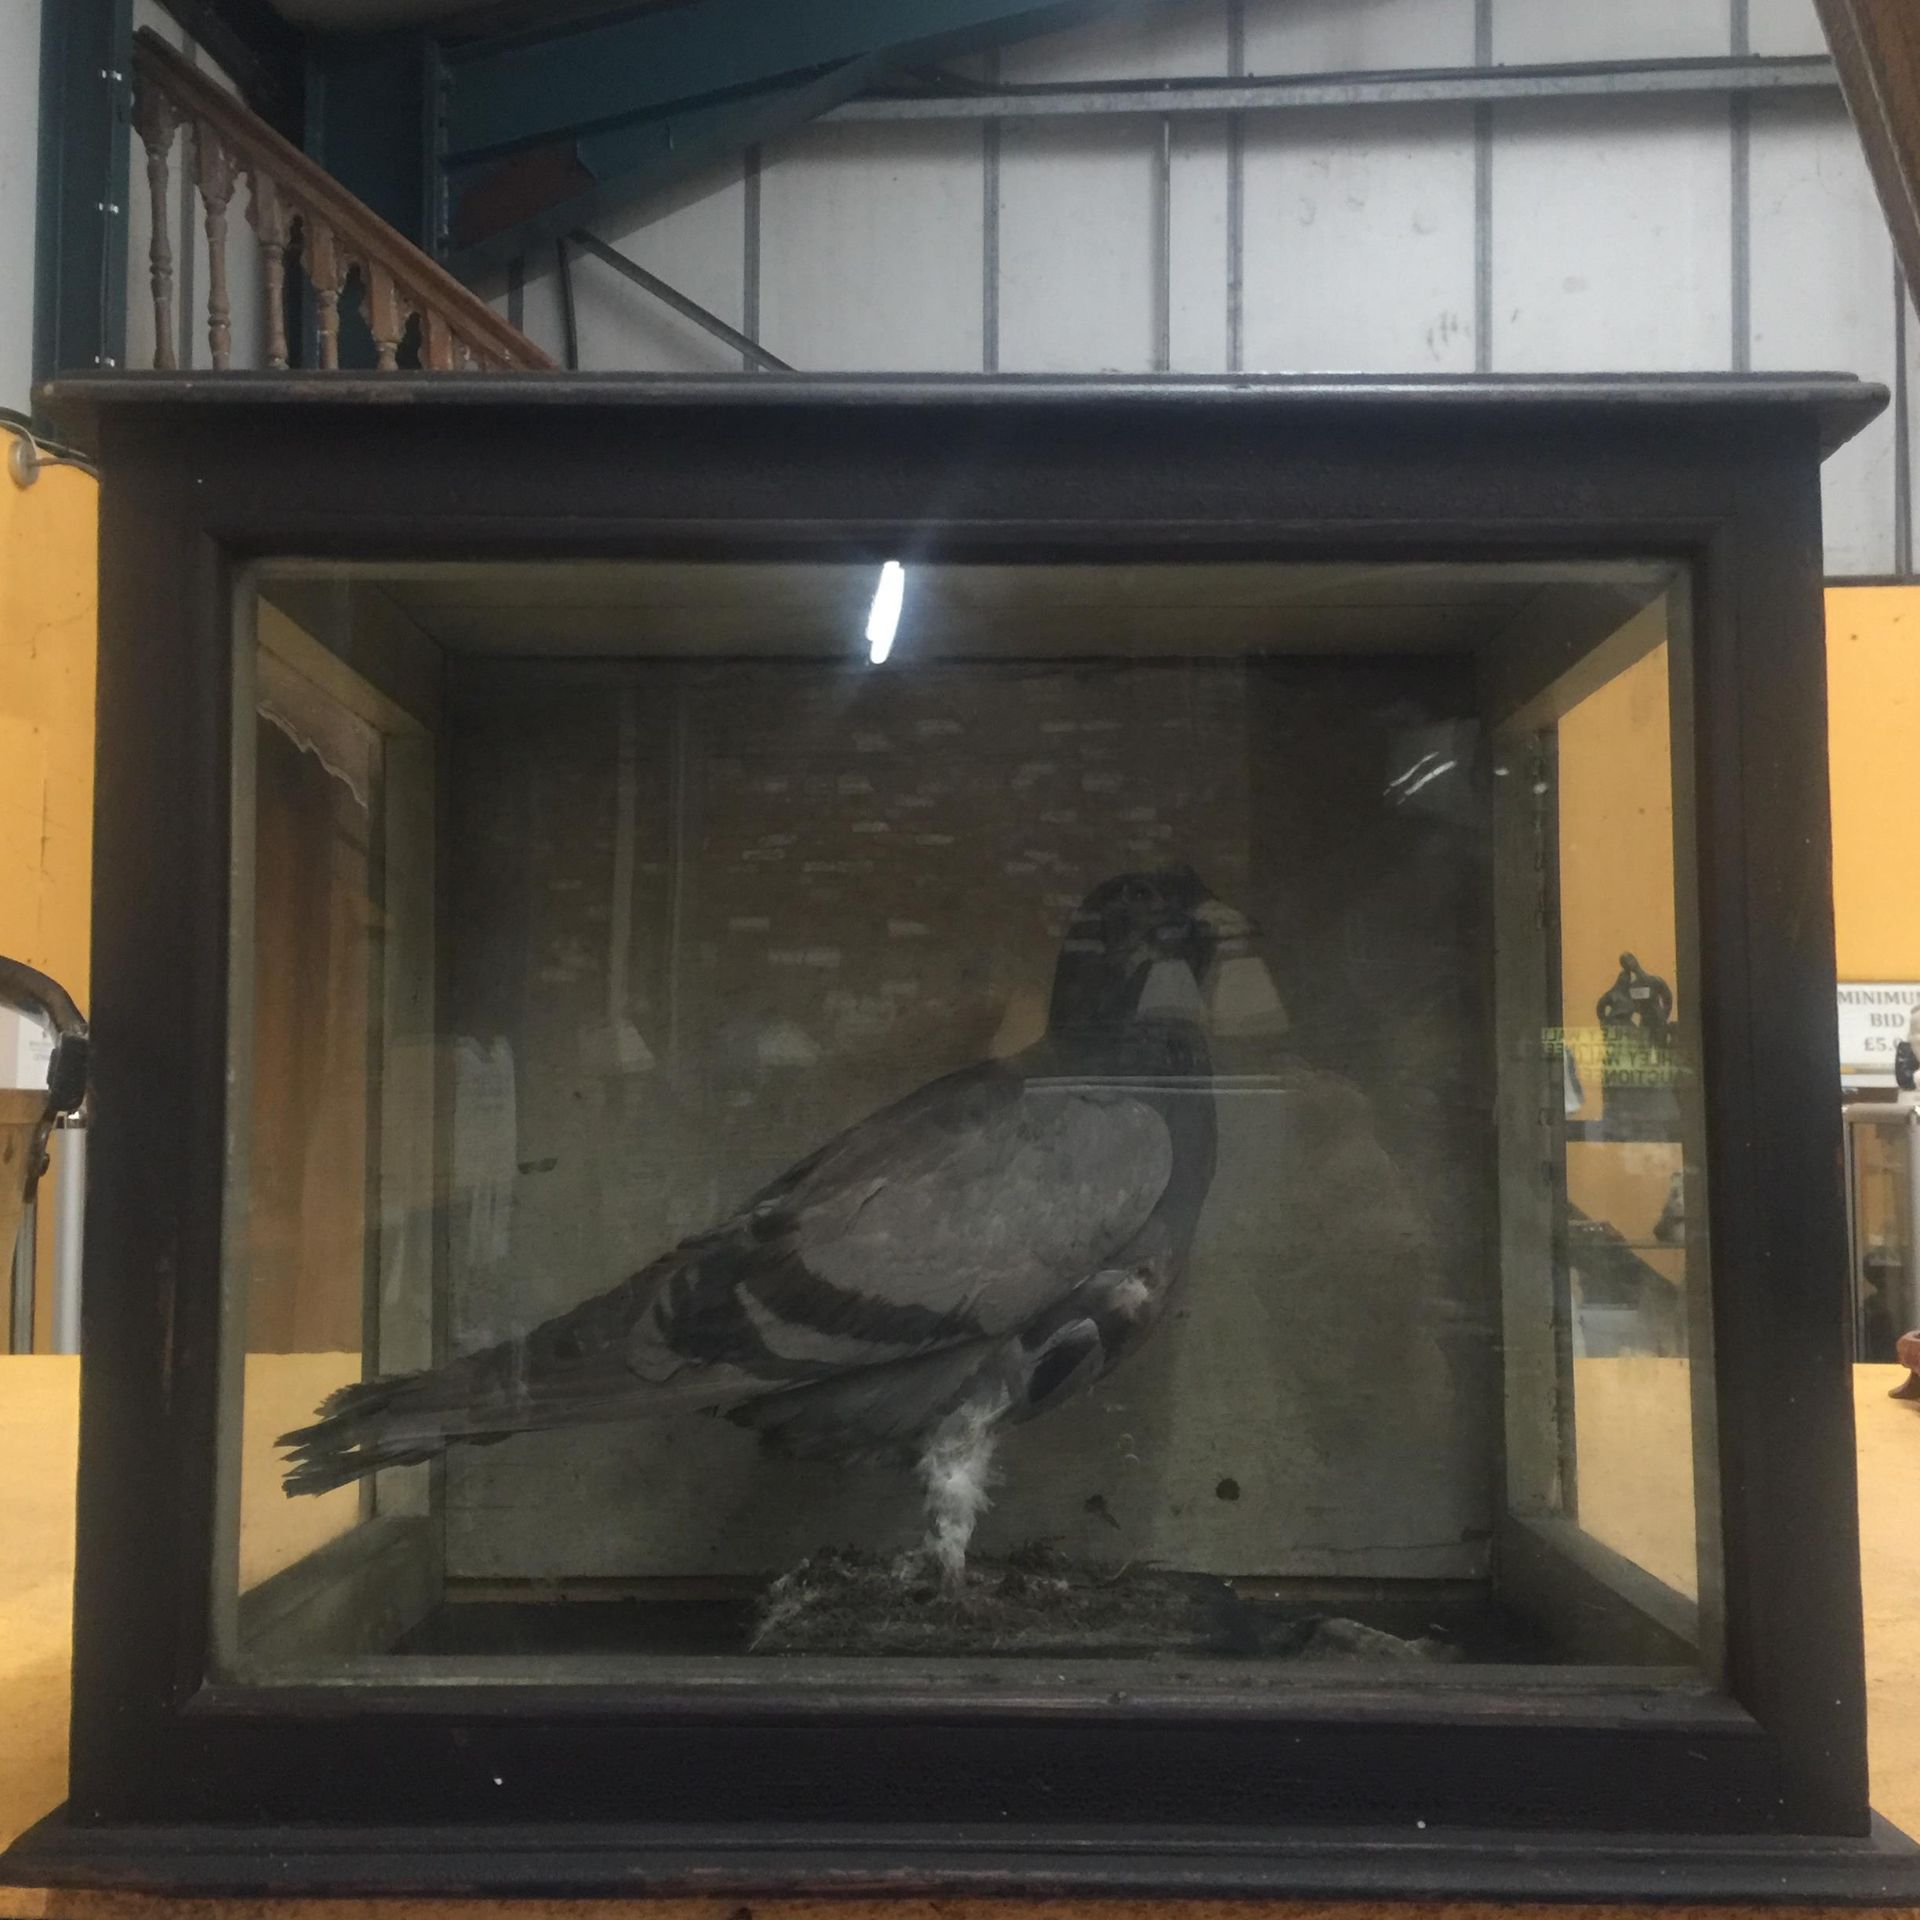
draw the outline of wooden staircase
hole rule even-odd
[[[1911,0],[1814,0],[1910,289],[1920,294],[1920,8]]]
[[[227,240],[230,207],[240,179],[249,182],[247,216],[258,240],[263,274],[265,362],[272,369],[288,368],[287,267],[294,260],[310,291],[314,352],[320,370],[339,369],[340,296],[357,277],[381,372],[400,372],[403,349],[422,371],[551,369],[555,362],[441,266],[397,232],[292,144],[145,28],[134,41],[134,125],[145,147],[153,216],[149,265],[155,321],[155,368],[178,366],[174,326],[174,266],[169,214],[173,152],[184,129],[185,160],[204,218],[208,249],[207,331],[211,364],[218,370],[232,365]]]

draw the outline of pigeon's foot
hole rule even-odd
[[[997,1421],[1006,1408],[1004,1394],[987,1403],[968,1403],[955,1410],[933,1432],[916,1466],[924,1488],[929,1531],[916,1555],[929,1563],[943,1591],[957,1592],[964,1583],[966,1555],[979,1518],[990,1503]]]

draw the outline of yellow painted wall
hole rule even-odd
[[[1643,967],[1675,987],[1678,1002],[1673,806],[1667,642],[1664,603],[1655,603],[1633,622],[1654,645],[1627,669],[1605,683],[1563,717],[1558,730],[1562,1019],[1568,1027],[1595,1028],[1597,1002],[1616,980],[1621,952],[1631,950]],[[1584,1117],[1599,1113],[1598,1073],[1590,1074]]]
[[[1920,891],[1914,849],[1920,818],[1920,586],[1833,588],[1827,594],[1830,764],[1837,969],[1841,980],[1920,979]],[[1673,982],[1675,953],[1664,648],[1599,690],[1562,723],[1561,737],[1563,975],[1568,1023],[1590,1024],[1594,1000],[1611,983],[1620,944],[1630,942],[1646,967]]]
[[[1834,588],[1827,594],[1830,746],[1838,976],[1843,980],[1920,979],[1920,886],[1915,879],[1915,830],[1920,821],[1920,587]]]
[[[1564,1027],[1598,1040],[1597,1002],[1615,983],[1624,951],[1676,990],[1675,1018],[1684,1034],[1694,1031],[1691,984],[1680,977],[1678,958],[1668,651],[1665,603],[1657,603],[1635,618],[1650,649],[1566,714],[1558,727],[1558,776],[1562,1016]],[[1679,1148],[1660,1143],[1629,1148],[1574,1141],[1567,1150],[1570,1196],[1589,1217],[1610,1222],[1632,1239],[1647,1240],[1665,1204],[1670,1176],[1679,1163]],[[1581,1053],[1584,1099],[1578,1118],[1595,1120],[1602,1112],[1600,1064],[1590,1048]],[[1664,1269],[1679,1257],[1646,1250],[1643,1256]]]
[[[66,984],[84,1010],[88,1002],[97,590],[97,482],[80,468],[47,465],[29,488],[0,477],[0,951],[37,967]],[[51,1185],[43,1188],[38,1251],[41,1274],[50,1271],[55,1198]],[[38,1343],[46,1343],[50,1292],[41,1287]]]

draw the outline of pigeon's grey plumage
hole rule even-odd
[[[791,1454],[912,1463],[927,1487],[931,1555],[956,1576],[980,1507],[996,1431],[1057,1404],[1101,1376],[1158,1321],[1181,1274],[1215,1167],[1215,1114],[1200,987],[1220,950],[1247,930],[1186,868],[1114,878],[1086,897],[1062,946],[1044,1038],[1017,1056],[953,1072],[853,1126],[771,1183],[721,1225],[676,1247],[621,1284],[517,1338],[427,1372],[350,1386],[329,1399],[315,1424],[285,1436],[288,1493],[322,1492],[377,1468],[432,1458],[454,1442],[489,1443],[521,1432],[695,1409],[721,1414]]]

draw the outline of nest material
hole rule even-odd
[[[1228,1655],[1305,1660],[1448,1660],[1455,1649],[1432,1638],[1407,1639],[1347,1617],[1247,1601],[1224,1579],[1148,1568],[1100,1568],[1073,1564],[1044,1546],[970,1563],[958,1587],[946,1587],[925,1564],[848,1549],[824,1549],[773,1582],[764,1595],[752,1645],[761,1654],[1119,1656]]]

